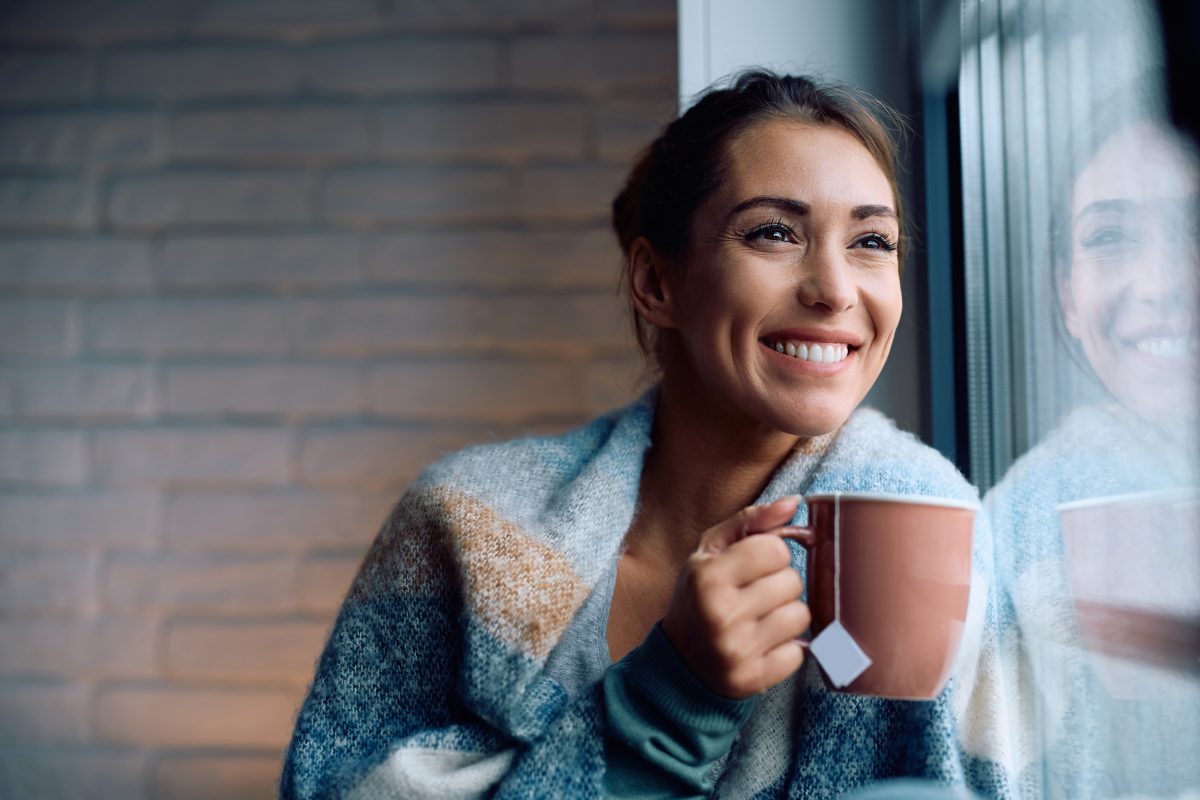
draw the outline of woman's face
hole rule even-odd
[[[1073,195],[1070,268],[1061,293],[1067,329],[1080,343],[1091,366],[1110,393],[1132,411],[1155,424],[1195,413],[1200,316],[1197,312],[1198,247],[1196,210],[1197,174],[1195,161],[1172,137],[1148,123],[1126,129],[1105,142],[1077,179]]]
[[[900,231],[892,187],[873,157],[854,136],[838,127],[774,120],[752,126],[730,142],[724,184],[696,211],[690,243],[676,288],[675,326],[689,377],[723,410],[792,435],[815,436],[837,429],[856,408],[880,374],[892,344],[902,308],[897,246]]]

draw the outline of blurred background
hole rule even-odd
[[[607,226],[608,206],[633,155],[677,109],[677,48],[674,0],[452,0],[6,0],[0,10],[0,794],[12,798],[263,798],[272,796],[284,745],[328,626],[366,546],[407,483],[438,454],[474,440],[565,429],[634,396],[639,376],[617,288],[619,252]]]

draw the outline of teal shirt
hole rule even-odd
[[[605,794],[614,798],[697,798],[707,796],[713,788],[719,763],[725,757],[754,708],[756,697],[738,701],[716,694],[703,685],[684,664],[658,624],[642,644],[605,672],[603,684],[608,730],[605,745]]]

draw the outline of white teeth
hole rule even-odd
[[[849,353],[849,346],[841,343],[804,343],[776,341],[768,344],[774,351],[802,360],[809,361],[813,363],[835,363],[845,359]]]
[[[1159,358],[1182,358],[1200,350],[1200,338],[1178,337],[1156,337],[1137,340],[1133,344],[1134,348],[1143,353]]]

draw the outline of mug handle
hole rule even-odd
[[[807,552],[811,552],[816,543],[816,532],[812,527],[804,526],[789,525],[783,527],[779,535],[783,538],[796,542],[802,546]],[[809,630],[794,641],[807,651],[811,645],[812,635],[811,624]]]

